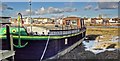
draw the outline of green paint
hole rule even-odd
[[[32,41],[33,40],[39,40],[37,41],[43,40],[47,40],[48,38],[48,36],[30,36],[28,35],[26,30],[25,29],[25,28],[20,27],[20,23],[18,28],[16,27],[10,27],[10,34],[14,35],[13,36],[13,39],[17,39],[14,41],[18,41],[18,45],[14,45],[16,44],[13,45],[17,48],[21,48],[25,47],[28,43],[27,41],[24,45],[21,45],[22,40]],[[58,36],[51,36],[50,39],[60,39],[74,36],[78,35],[84,32],[85,30],[78,33],[68,35]],[[4,27],[2,28],[0,28],[0,38],[5,39],[6,39],[6,34],[5,36],[6,32],[6,28]],[[18,35],[18,36],[17,37],[17,35]]]
[[[10,34],[14,35],[18,35],[19,34],[18,29],[19,28],[14,27],[10,27]],[[6,33],[6,27],[2,27],[0,30],[0,35],[5,35]],[[27,37],[27,34],[24,28],[21,27],[20,30],[21,35],[25,35],[24,36],[26,35]]]
[[[40,40],[38,41],[43,40],[47,40],[48,38],[48,36],[20,36],[21,40],[29,40],[27,41],[32,40]],[[50,36],[50,39],[58,39],[70,37],[75,36],[79,34],[80,34],[85,31],[86,30],[79,32],[79,33],[67,35],[65,36]],[[5,36],[1,35],[0,38],[6,39],[6,36],[4,35]],[[13,35],[14,40],[15,39],[18,39],[18,36]]]
[[[20,27],[21,26],[20,23],[21,23],[22,17],[21,13],[18,13],[18,45],[12,44],[17,48],[21,48],[25,47],[28,43],[27,41],[23,46],[22,44],[21,41],[22,43],[20,36],[21,36],[21,32]],[[24,33],[25,33],[25,32],[24,31]]]

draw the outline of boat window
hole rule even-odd
[[[70,21],[72,22],[72,25],[77,25],[77,21],[75,20]]]

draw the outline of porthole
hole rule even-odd
[[[16,30],[14,29],[11,31],[14,33],[16,33]]]

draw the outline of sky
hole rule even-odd
[[[32,2],[31,9],[32,7],[32,13],[31,11],[32,17],[47,17],[49,18],[54,17],[56,18],[70,16],[86,17],[90,18],[88,17],[98,17],[99,14],[103,15],[105,17],[117,17],[118,15],[118,7],[117,3],[112,2],[106,3],[102,2],[104,3],[92,2],[75,2],[79,0],[77,0],[74,2],[60,2],[56,0],[56,2]],[[25,16],[23,17],[29,17],[30,13],[30,9],[29,2],[25,2],[22,0],[20,0],[22,2],[17,2],[19,0],[17,0],[13,2],[12,1],[14,0],[7,1],[9,0],[4,0],[2,7],[2,10],[1,11],[3,16],[9,16],[16,17],[18,12],[23,13],[21,14]],[[64,0],[67,1],[69,0]],[[73,1],[75,0],[70,0]],[[47,0],[43,0],[45,1]],[[50,0],[52,1],[54,0]]]
[[[120,1],[120,0],[31,0],[34,2],[116,2]],[[0,0],[3,2],[28,2],[30,0]]]

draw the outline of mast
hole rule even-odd
[[[30,20],[30,24],[31,32],[32,34],[32,24],[31,13],[31,0],[29,0],[29,4],[30,12],[30,18],[29,16]]]

